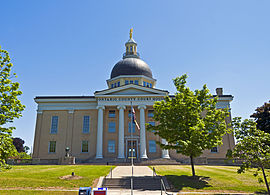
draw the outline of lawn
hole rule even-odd
[[[25,190],[38,189],[77,189],[80,187],[85,187],[89,186],[93,187],[93,182],[101,176],[104,176],[109,173],[110,169],[114,167],[112,166],[86,165],[27,165],[23,166],[13,166],[11,170],[1,172],[0,177],[0,189],[21,189]],[[79,179],[70,180],[68,179],[60,179],[60,177],[70,175],[73,171],[76,176],[80,176]],[[2,190],[1,193],[5,193]],[[69,194],[74,194],[72,192]],[[28,192],[31,194],[31,191]],[[41,194],[47,194],[46,193]]]
[[[265,192],[266,188],[264,183],[259,184],[257,178],[253,176],[255,169],[254,169],[242,174],[239,174],[236,172],[238,167],[232,166],[195,166],[196,175],[199,175],[195,180],[191,176],[191,167],[188,165],[180,165],[178,166],[154,166],[156,170],[157,174],[164,175],[174,187],[178,191],[213,191],[227,191],[250,192],[254,193],[257,192]],[[267,173],[269,176],[270,171],[267,169]]]

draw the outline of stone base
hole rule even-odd
[[[74,165],[75,163],[75,157],[61,157],[63,158],[59,158],[59,163],[57,164],[66,165]]]

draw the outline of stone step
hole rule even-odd
[[[161,186],[161,182],[160,177],[151,177],[147,176],[145,177],[133,177],[133,189],[142,190],[160,190]],[[131,179],[130,177],[126,177],[124,178],[112,178],[104,179],[103,183],[103,187],[113,188],[122,189],[130,189],[131,187]],[[168,181],[164,181],[167,190],[169,189],[169,185],[166,185]],[[161,177],[165,180],[167,179],[165,177]]]

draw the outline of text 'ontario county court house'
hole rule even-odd
[[[65,148],[69,146],[71,155],[75,157],[78,162],[85,162],[96,159],[116,159],[123,160],[128,159],[131,155],[131,148],[133,148],[133,155],[137,160],[144,159],[169,158],[176,159],[186,158],[172,150],[163,150],[155,143],[158,141],[165,143],[167,142],[151,132],[146,131],[146,122],[155,125],[153,118],[153,105],[155,101],[163,100],[164,96],[168,96],[168,91],[156,88],[156,82],[148,65],[141,59],[137,50],[137,43],[133,40],[131,31],[130,38],[125,45],[126,51],[123,56],[123,59],[116,63],[111,72],[111,76],[107,81],[108,88],[100,91],[96,91],[93,96],[39,96],[34,99],[38,105],[34,143],[33,158],[56,160],[65,157]],[[202,157],[213,158],[224,158],[228,148],[231,149],[234,145],[234,140],[232,135],[226,134],[223,139],[223,145],[204,152]],[[234,98],[230,95],[223,95],[221,87],[217,91],[219,98],[217,108],[221,108],[230,107],[230,102]],[[131,125],[131,100],[134,108],[137,121],[140,127],[139,131],[135,125]],[[131,131],[133,135],[131,138]]]

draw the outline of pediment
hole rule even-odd
[[[95,96],[104,95],[125,95],[129,96],[136,95],[136,96],[143,95],[143,96],[148,95],[156,95],[160,96],[160,95],[164,96],[168,95],[168,91],[153,88],[149,88],[132,84],[128,84],[130,85],[127,85],[115,88],[108,89],[96,92],[95,91]]]

